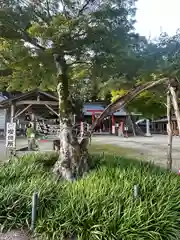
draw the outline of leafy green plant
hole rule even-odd
[[[29,226],[31,213],[31,198],[35,189],[39,191],[38,217],[36,231],[39,236],[44,240],[49,239],[58,240],[66,237],[75,236],[79,239],[118,239],[127,240],[156,239],[171,240],[180,238],[180,206],[179,187],[180,181],[179,176],[156,167],[151,164],[115,156],[108,156],[103,154],[91,156],[92,166],[91,172],[84,178],[75,182],[70,183],[57,181],[51,173],[51,167],[56,160],[57,155],[45,154],[39,155],[29,155],[14,160],[10,163],[1,167],[0,172],[0,222],[1,230],[6,230],[14,228],[25,228]],[[133,185],[139,184],[141,191],[139,198],[136,200],[133,199]]]

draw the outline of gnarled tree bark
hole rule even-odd
[[[168,89],[167,96],[167,118],[168,122],[167,125],[168,141],[167,158],[167,169],[170,170],[172,169],[172,141],[173,137],[172,130],[172,102],[171,96],[170,89]]]
[[[58,77],[59,83],[57,88],[57,92],[59,97],[59,103],[60,125],[60,154],[58,159],[54,166],[53,172],[57,174],[58,176],[63,178],[67,180],[73,180],[80,176],[88,170],[88,153],[87,149],[88,143],[88,138],[79,141],[73,130],[72,119],[73,114],[72,108],[72,104],[69,98],[70,97],[69,90],[69,80],[67,70],[67,65],[65,59],[63,55],[56,54],[54,57],[58,73]]]
[[[180,137],[180,113],[178,103],[177,91],[177,87],[169,86],[171,87],[169,87],[172,98],[172,102],[174,110],[175,115],[176,117],[178,129],[178,134]]]

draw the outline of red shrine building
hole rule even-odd
[[[126,112],[124,109],[122,109],[118,111],[105,118],[98,128],[96,129],[97,131],[113,133],[114,135],[115,131],[115,126],[117,125],[121,125],[123,129],[125,127],[128,121],[128,119],[130,115],[136,120],[141,114],[131,113]],[[84,117],[83,121],[91,125],[92,125],[98,116],[104,111],[107,106],[105,103],[101,102],[93,102],[91,103],[86,103],[85,102],[83,111]]]

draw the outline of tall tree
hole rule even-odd
[[[94,84],[95,89],[97,79],[112,69],[117,56],[123,55],[127,48],[129,37],[129,33],[132,29],[133,19],[135,12],[135,0],[103,0],[101,1],[89,0],[78,1],[74,0],[26,0],[9,0],[1,3],[0,18],[0,52],[1,66],[0,76],[6,86],[12,88],[28,89],[37,86],[46,87],[54,89],[57,87],[57,91],[59,98],[60,124],[61,130],[61,146],[60,157],[54,167],[54,172],[66,179],[73,179],[87,170],[87,138],[79,142],[73,132],[71,119],[74,112],[71,89],[75,89],[75,80],[77,80],[79,75],[84,78],[92,79]],[[46,83],[50,81],[51,85]]]
[[[132,68],[131,75],[126,71],[128,75],[124,75],[120,77],[114,78],[105,83],[106,85],[106,91],[111,91],[113,101],[128,91],[134,85],[158,79],[162,77],[175,77],[179,78],[180,71],[179,67],[179,63],[180,39],[178,31],[175,36],[171,37],[164,33],[155,41],[147,41],[146,39],[136,35],[133,36],[131,47],[131,51],[129,57],[129,61],[126,61],[129,67],[134,66]],[[166,95],[167,87],[160,86],[155,89],[146,91],[142,93],[135,99],[127,107],[131,111],[135,109],[143,114],[147,117],[155,116],[153,117],[158,117],[166,114]]]

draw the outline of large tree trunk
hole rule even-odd
[[[69,87],[67,69],[67,65],[63,56],[55,55],[55,61],[58,72],[58,77],[59,83],[57,88],[57,92],[59,97],[59,103],[60,125],[60,151],[59,158],[54,166],[53,172],[64,179],[69,180],[75,180],[78,176],[82,176],[88,169],[88,153],[87,149],[88,143],[88,138],[79,140],[76,135],[76,131],[73,131],[72,117],[73,115],[72,105],[69,92]]]
[[[171,116],[172,111],[170,110],[172,110],[172,106],[171,97],[170,91],[168,91],[167,96],[167,118],[168,122],[167,125],[168,141],[167,158],[167,169],[170,170],[172,169],[172,141],[173,137],[172,130],[172,114]]]
[[[176,118],[178,127],[178,134],[180,137],[180,113],[178,103],[178,99],[176,91],[176,87],[170,87],[170,91],[172,96],[172,102]]]
[[[59,158],[56,163],[54,167],[54,171],[58,176],[63,178],[67,180],[72,180],[76,179],[81,176],[86,172],[88,171],[88,152],[87,148],[88,142],[88,138],[78,141],[77,137],[75,135],[71,124],[63,123],[61,122],[60,143],[60,153]]]

